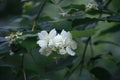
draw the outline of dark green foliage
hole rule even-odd
[[[120,68],[120,61],[119,57],[120,57],[119,51],[120,45],[120,36],[119,38],[120,30],[120,26],[119,21],[120,23],[119,7],[113,10],[115,5],[114,3],[118,4],[119,0],[93,0],[96,4],[98,9],[93,8],[87,11],[86,10],[86,6],[89,0],[52,0],[23,0],[23,2],[20,0],[0,0],[0,4],[4,3],[0,7],[0,16],[4,17],[0,19],[0,80],[119,80]],[[50,31],[55,28],[59,34],[63,29],[70,32],[73,38],[77,43],[77,49],[75,50],[76,54],[75,56],[61,55],[54,50],[50,56],[41,55],[39,51],[40,47],[37,43],[38,39],[38,33],[43,30]],[[4,37],[11,35],[10,34],[16,32],[24,32],[20,37],[21,38],[17,38],[12,42]],[[12,13],[13,17],[5,16]],[[21,14],[20,16],[16,16],[17,14]],[[12,51],[13,55],[9,55]],[[80,3],[76,3],[76,1]]]
[[[112,33],[119,32],[120,30],[120,24],[116,24],[116,25],[109,27],[108,28],[103,30],[103,31],[100,32],[100,35],[103,35]]]
[[[0,17],[12,15],[13,16],[14,15],[18,15],[22,14],[22,10],[23,10],[22,6],[23,4],[21,0],[0,0],[1,7],[0,5],[1,9],[0,7]]]
[[[111,75],[106,69],[99,67],[94,67],[90,72],[96,76],[94,77],[96,77],[101,80],[110,80],[111,76]]]

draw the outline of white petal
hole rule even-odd
[[[54,39],[51,39],[48,44],[48,48],[49,46],[52,50],[56,51],[55,46],[53,40]]]
[[[48,46],[50,46],[54,45],[53,39],[49,39],[51,40],[49,41]]]
[[[48,35],[47,31],[42,31],[39,33],[38,34],[39,39],[43,39],[42,40],[47,36],[48,36]]]
[[[56,47],[63,47],[65,43],[65,39],[59,34],[53,39],[54,45]]]
[[[70,32],[67,32],[67,34],[68,38],[72,39],[72,36]]]
[[[55,37],[57,33],[55,29],[52,29],[49,34],[50,38],[54,38]]]
[[[66,47],[66,50],[69,55],[74,56],[75,54],[75,52],[70,49],[72,48]]]
[[[72,38],[70,32],[66,32],[65,30],[62,30],[61,34],[64,38],[69,39],[71,39]]]
[[[64,30],[62,30],[61,34],[64,38],[65,37],[67,36],[67,32]]]
[[[66,54],[66,50],[63,48],[59,50],[59,54],[63,55]]]
[[[71,40],[71,48],[75,50],[76,48],[77,50],[77,43],[75,41]]]
[[[43,40],[39,40],[38,42],[37,40],[37,44],[39,44],[39,46],[43,48],[47,47],[47,41]]]
[[[52,52],[50,48],[41,48],[39,51],[42,55],[49,56],[51,53]]]

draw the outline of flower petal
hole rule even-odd
[[[54,51],[56,51],[55,46],[53,40],[54,39],[51,39],[48,44],[48,48],[49,47]]]
[[[52,52],[50,48],[41,48],[39,51],[42,55],[49,56],[51,53]]]
[[[65,41],[65,40],[59,33],[53,40],[55,48],[56,47],[64,47]]]
[[[63,55],[66,54],[66,50],[63,48],[59,50],[59,54]]]
[[[43,48],[47,47],[47,41],[43,40],[39,40],[38,42],[37,40],[37,44],[39,44],[39,46]]]
[[[70,49],[72,48],[66,47],[66,50],[69,55],[74,56],[75,54],[75,52]]]
[[[46,37],[44,36],[48,36],[48,35],[47,31],[42,31],[39,33],[38,34],[39,39],[43,39],[42,40]]]
[[[72,38],[70,32],[66,32],[65,30],[62,30],[61,34],[66,40],[67,38],[67,40]]]
[[[49,34],[50,39],[51,38],[54,38],[55,37],[57,33],[55,29],[52,29]]]
[[[72,49],[75,49],[73,50],[77,49],[77,43],[75,41],[71,40],[71,44],[70,44]]]

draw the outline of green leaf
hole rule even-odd
[[[1,67],[0,70],[0,80],[14,80],[15,74],[16,76],[15,72],[13,72],[11,68],[7,67]],[[15,70],[14,69],[14,71],[15,71]]]
[[[14,80],[15,76],[16,78],[17,72],[20,68],[21,71],[20,67],[21,63],[21,57],[18,55],[14,55],[12,56],[6,55],[5,58],[3,58],[0,62],[0,80]],[[18,78],[17,80],[19,80]],[[7,77],[6,78],[6,76],[7,76]]]
[[[90,71],[90,72],[95,75],[95,77],[99,79],[100,80],[110,80],[111,75],[110,72],[107,72],[109,71],[104,68],[100,67],[96,67],[94,68]]]
[[[114,16],[106,16],[108,17],[103,17],[98,20],[103,21],[114,22],[120,22],[120,17]],[[106,13],[107,13],[107,12],[106,11]]]
[[[0,45],[0,54],[8,53],[10,49],[8,45],[10,44],[7,42],[2,42]]]
[[[97,30],[98,29],[92,29],[90,30],[78,31],[71,31],[71,33],[73,37],[74,38],[87,37],[89,37],[95,34]]]
[[[12,64],[8,64],[3,61],[0,61],[0,67],[4,67],[13,68],[14,66]]]
[[[101,31],[99,35],[104,35],[110,33],[114,33],[120,31],[120,24],[117,24],[117,25],[109,27],[110,28],[105,29],[102,31]]]
[[[89,24],[90,23],[97,22],[99,20],[96,18],[91,18],[85,17],[87,18],[83,18],[77,19],[77,18],[72,21],[72,26],[76,26],[84,24]]]
[[[114,42],[101,40],[97,40],[99,41],[94,42],[94,45],[105,44],[110,44],[115,46],[120,47],[120,44]]]
[[[73,57],[69,56],[68,57],[59,59],[57,62],[57,65],[56,62],[54,62],[50,64],[46,67],[46,71],[48,72],[52,72],[63,69],[66,67],[72,66],[73,64],[74,59],[78,56],[71,56]]]
[[[53,1],[49,0],[45,0],[45,2],[54,4]]]
[[[72,29],[72,23],[69,21],[64,21],[66,20],[62,21],[55,22],[53,26],[58,30],[63,30],[61,29],[70,30]]]
[[[99,10],[95,10],[93,9],[89,11],[88,10],[87,14],[92,15],[96,15],[100,13],[100,11]]]
[[[38,47],[37,46],[36,41],[37,43],[37,39],[36,39],[32,37],[33,38],[30,37],[26,39],[21,43],[21,46],[27,49],[30,49]]]
[[[39,22],[42,21],[42,22],[45,21],[53,21],[53,19],[51,17],[47,16],[42,16],[44,17],[40,17],[38,20]]]
[[[72,9],[74,8],[75,9],[81,10],[85,10],[85,5],[81,4],[83,5],[75,4],[71,4],[65,7],[62,8],[67,9],[73,8]]]
[[[21,39],[23,39],[22,43],[19,45],[22,46],[23,48],[30,49],[38,47],[37,46],[36,41],[37,43],[37,31],[32,31],[34,32],[24,32],[24,35],[21,36]]]
[[[39,26],[41,26],[41,29],[49,31],[54,28],[58,31],[58,30],[62,31],[60,30],[64,29],[68,31],[70,31],[72,29],[72,25],[71,21],[62,20],[53,22],[51,21],[52,22],[49,21],[44,21],[39,23]]]
[[[92,76],[92,75],[87,69],[83,69],[83,70],[80,76],[77,77],[77,80],[95,80]]]
[[[77,4],[71,4],[62,8],[64,9],[68,9],[71,10],[67,13],[69,14],[73,14],[80,11],[84,11],[85,9],[85,5],[81,4],[83,5]]]

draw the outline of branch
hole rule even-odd
[[[17,74],[18,75],[16,75],[14,80],[18,80],[18,78],[21,73],[22,70],[24,80],[27,80],[25,71],[24,66],[24,54],[22,54],[21,65],[20,63],[20,68]]]
[[[73,72],[81,65],[80,70],[81,71],[80,74],[81,74],[84,62],[85,56],[89,42],[91,39],[91,37],[88,37],[88,38],[85,45],[83,52],[82,58],[80,62],[74,67],[76,68],[74,68],[69,72],[67,72],[66,76],[65,74],[66,80],[69,80],[70,74],[71,76]]]
[[[90,41],[90,46],[91,54],[91,58],[95,57],[94,56],[94,52],[92,42],[92,38]]]
[[[104,8],[107,9],[112,0],[109,0],[104,4]]]
[[[46,3],[44,0],[43,2],[41,2],[39,11],[37,15],[34,19],[32,27],[32,31],[34,31],[34,29],[37,23],[37,21],[39,18],[41,14],[41,13],[43,10]]]
[[[88,37],[87,41],[86,42],[85,47],[83,53],[82,58],[79,64],[80,65],[81,63],[80,71],[80,75],[82,72],[82,71],[84,63],[86,53],[88,45],[91,39],[91,37]]]
[[[22,56],[22,62],[21,66],[23,74],[23,76],[24,80],[27,80],[25,71],[24,66],[24,53]]]

